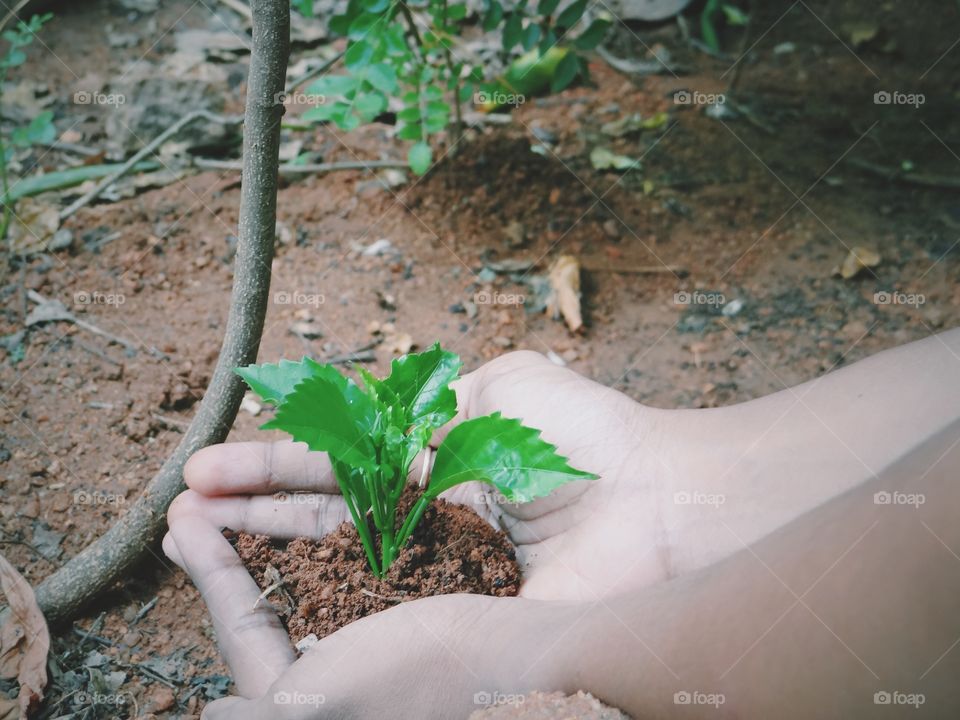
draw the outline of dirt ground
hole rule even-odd
[[[590,66],[595,84],[525,103],[509,123],[471,131],[455,153],[424,178],[387,188],[358,171],[285,182],[279,196],[280,235],[261,359],[313,355],[321,360],[374,345],[370,370],[385,373],[399,334],[423,348],[436,340],[462,355],[468,370],[512,348],[550,352],[579,372],[658,407],[704,407],[735,403],[788,387],[877,352],[960,323],[960,201],[955,190],[900,182],[862,169],[863,162],[895,169],[907,162],[925,176],[960,178],[960,45],[960,8],[948,2],[921,14],[907,4],[858,2],[758,3],[745,61],[711,57],[685,43],[678,26],[618,28],[610,50],[623,57],[647,57],[647,48],[668,49],[675,72],[628,79],[598,59]],[[23,330],[23,287],[63,301],[78,316],[134,343],[131,352],[67,323],[37,325],[0,355],[0,551],[34,584],[106,530],[137,494],[181,437],[215,363],[227,310],[239,195],[237,172],[196,173],[165,187],[84,209],[67,223],[76,238],[70,249],[35,256],[0,282],[0,337]],[[204,702],[229,692],[229,680],[214,647],[210,621],[194,587],[156,548],[149,562],[53,639],[61,672],[42,715],[197,717]],[[76,129],[89,146],[106,142],[104,108],[81,110],[69,99],[95,75],[109,76],[134,61],[158,62],[173,49],[173,30],[215,26],[225,7],[174,0],[149,17],[157,24],[128,47],[109,47],[107,34],[131,29],[116,6],[99,1],[61,6],[16,79],[43,80],[53,98],[58,130]],[[549,264],[562,253],[581,260],[586,333],[572,336],[563,324],[535,310]],[[344,134],[325,126],[294,134],[326,161],[403,156],[384,125]],[[123,708],[92,706],[63,688],[94,672],[131,702]],[[677,105],[675,92],[726,93],[736,74],[736,117],[712,118],[701,105]],[[667,111],[670,121],[656,130],[612,139],[601,126],[636,112],[648,117]],[[873,248],[883,257],[878,266],[846,281],[831,274],[854,245]],[[598,145],[641,160],[642,167],[623,174],[593,170],[588,155]],[[259,418],[240,412],[231,439],[267,438]],[[922,106],[874,104],[877,91],[924,94]],[[532,261],[530,273],[496,272],[504,260]],[[239,110],[243,86],[229,89],[225,110]],[[853,27],[865,23],[876,31],[855,48]],[[527,240],[519,246],[506,233],[511,223],[521,223]],[[57,168],[58,155],[37,153],[39,167]],[[381,238],[391,241],[383,255],[362,253]],[[637,273],[638,267],[667,265],[677,272]],[[734,50],[742,40],[735,32],[724,40]],[[912,295],[923,303],[883,302]]]

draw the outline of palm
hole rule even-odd
[[[466,378],[457,389],[460,417],[474,417],[498,410],[540,430],[574,466],[601,475],[597,481],[581,481],[560,488],[549,496],[524,505],[497,505],[490,487],[475,482],[452,489],[446,498],[469,505],[506,531],[516,545],[525,576],[521,596],[543,599],[591,599],[611,593],[625,582],[649,582],[663,577],[663,566],[655,549],[656,509],[642,499],[644,472],[639,451],[645,430],[639,421],[638,405],[623,395],[546,361],[542,356],[532,353],[514,353],[491,363]],[[638,547],[652,552],[637,552]]]

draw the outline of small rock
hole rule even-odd
[[[303,653],[310,649],[319,642],[319,639],[315,633],[311,633],[295,643],[295,647],[298,652]]]
[[[240,409],[245,412],[246,412],[255,417],[259,415],[262,410],[262,406],[252,395],[248,393],[243,398],[241,402]]]
[[[397,333],[386,338],[384,342],[385,347],[392,353],[396,355],[404,355],[410,352],[413,346],[413,339],[408,333]]]
[[[617,239],[621,237],[620,227],[618,222],[612,218],[605,221],[602,226],[605,235],[611,239]]]
[[[393,246],[391,240],[384,238],[382,238],[375,241],[362,250],[361,254],[365,256],[379,256],[384,254],[393,250]]]
[[[513,345],[513,341],[509,338],[504,336],[494,336],[491,341],[496,346],[504,348],[509,348]]]
[[[146,699],[145,709],[156,713],[165,712],[171,709],[175,703],[175,697],[172,689],[166,686],[158,685],[151,690]]]
[[[737,298],[725,304],[721,312],[722,315],[726,317],[734,317],[741,312],[745,304],[743,300],[739,298]]]
[[[511,221],[504,229],[504,234],[506,238],[506,243],[509,248],[519,248],[524,246],[527,240],[525,228],[522,223],[515,221]]]
[[[478,309],[476,303],[471,301],[467,301],[463,303],[463,304],[468,318],[472,319],[476,317],[478,313]]]

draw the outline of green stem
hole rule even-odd
[[[428,494],[424,493],[417,501],[406,518],[397,537],[397,547],[402,548],[420,521],[425,510],[433,498]]]

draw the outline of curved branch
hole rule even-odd
[[[136,564],[158,539],[166,526],[165,513],[171,501],[183,489],[182,470],[187,459],[198,449],[226,438],[237,412],[243,394],[242,381],[232,372],[235,367],[255,362],[267,308],[275,232],[278,157],[284,83],[289,50],[289,0],[252,0],[253,21],[253,47],[248,79],[243,144],[243,174],[239,218],[239,237],[230,310],[220,355],[209,386],[195,416],[179,445],[131,508],[103,536],[84,549],[38,587],[35,596],[50,624],[65,620]]]

